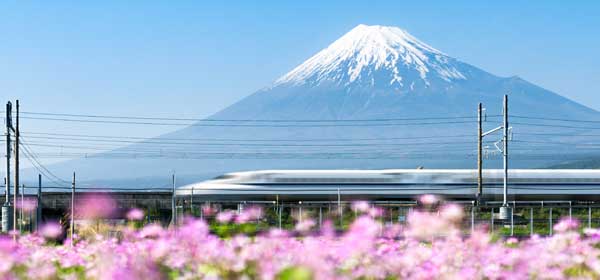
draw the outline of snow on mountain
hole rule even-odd
[[[439,135],[476,135],[475,116],[478,103],[482,101],[489,116],[501,114],[502,97],[508,93],[511,115],[544,116],[569,119],[600,120],[600,113],[517,77],[499,77],[469,64],[457,60],[425,44],[401,29],[394,27],[360,25],[276,81],[272,86],[261,89],[216,113],[210,118],[225,120],[307,120],[353,120],[398,119],[393,122],[344,122],[339,126],[332,126],[335,122],[313,127],[306,123],[287,126],[283,123],[253,127],[193,125],[155,139],[283,139],[287,142],[310,143],[306,146],[273,146],[276,142],[257,142],[252,146],[187,145],[178,149],[186,152],[167,153],[175,158],[163,157],[161,147],[153,144],[162,154],[158,157],[111,160],[99,158],[84,158],[54,165],[51,169],[62,177],[68,177],[74,169],[85,178],[116,179],[125,186],[142,184],[125,178],[142,178],[164,174],[168,175],[173,170],[197,179],[233,171],[264,169],[357,169],[413,168],[420,165],[429,168],[474,168],[475,137],[453,140],[446,144],[435,138],[428,140],[401,140],[416,137]],[[518,168],[546,166],[578,155],[545,157],[543,146],[529,147],[529,143],[514,141],[512,145],[511,166]],[[555,128],[525,126],[511,120],[513,130],[517,134],[528,131],[557,133]],[[143,142],[125,147],[118,152],[135,152],[149,149]],[[324,141],[319,143],[335,143],[340,146],[311,146],[315,139],[347,139],[343,142]],[[486,161],[486,168],[501,167],[501,160],[491,158]],[[449,118],[450,123],[425,121],[428,117]],[[490,129],[498,125],[497,120],[491,119],[483,125]],[[580,130],[570,130],[564,133],[586,133]],[[173,149],[173,145],[163,145],[165,150]],[[473,116],[471,120],[462,121],[465,116]],[[564,154],[577,151],[561,149]],[[364,141],[359,139],[381,139],[377,141]],[[453,117],[457,117],[461,120],[453,124]],[[37,173],[31,173],[30,178],[37,178]],[[319,156],[312,156],[316,153],[325,153]],[[560,138],[551,140],[566,141]]]
[[[461,72],[462,63],[450,57],[438,50],[422,42],[404,30],[396,27],[381,26],[377,25],[369,26],[360,24],[356,27],[324,49],[276,81],[273,86],[319,85],[324,83],[347,87],[359,86],[364,87],[389,87],[397,89],[407,89],[414,90],[416,86],[428,87],[433,81],[442,81],[448,83],[457,80],[463,80],[468,79],[466,73]]]

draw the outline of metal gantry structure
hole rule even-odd
[[[478,152],[477,163],[478,173],[477,184],[476,203],[480,205],[483,194],[483,178],[482,174],[483,166],[483,160],[482,156],[483,152],[483,137],[502,130],[502,148],[499,148],[496,141],[495,147],[502,152],[503,160],[503,202],[499,212],[500,219],[507,219],[512,216],[511,212],[511,208],[508,202],[508,150],[509,132],[513,129],[509,126],[508,117],[508,95],[504,95],[503,100],[502,121],[501,125],[486,132],[483,132],[483,107],[482,103],[478,103]]]

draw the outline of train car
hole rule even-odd
[[[358,199],[375,200],[413,199],[423,194],[435,194],[451,199],[473,200],[477,190],[477,171],[468,169],[390,169],[388,170],[266,170],[229,173],[210,180],[180,187],[175,193],[179,196],[188,196],[193,195],[194,199],[209,201],[220,200],[251,201],[255,200],[268,201],[277,199],[282,201],[335,200],[341,197],[345,200]],[[589,201],[600,200],[600,170],[536,169],[511,169],[508,173],[508,188],[509,200],[570,200]],[[484,169],[483,174],[483,199],[502,200],[503,180],[503,169]]]

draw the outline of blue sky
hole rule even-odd
[[[34,111],[157,116],[205,117],[268,84],[360,23],[400,26],[420,39],[452,56],[501,76],[516,75],[596,109],[600,109],[599,83],[600,47],[600,1],[440,1],[259,1],[140,1],[3,1],[0,6],[0,100],[21,98],[23,111]],[[24,130],[51,131],[66,133],[74,131],[118,135],[124,128],[120,126],[93,126],[24,121]],[[150,137],[176,128],[171,127],[127,127],[128,134]]]

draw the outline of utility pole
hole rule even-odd
[[[6,199],[4,204],[2,207],[2,232],[4,233],[8,233],[11,229],[12,231],[12,206],[10,202],[10,189],[7,182],[7,177],[4,178],[5,187],[6,191],[5,192],[5,199]]]
[[[338,213],[340,217],[340,227],[343,228],[343,215],[341,201],[341,191],[339,187],[338,187],[337,191],[338,205]]]
[[[477,173],[478,173],[477,182],[477,189],[476,202],[478,205],[481,203],[483,187],[482,172],[482,145],[483,140],[482,117],[482,103],[478,103],[478,149],[477,164],[478,168]]]
[[[20,135],[19,130],[19,100],[16,100],[16,117],[15,140],[15,172],[14,193],[14,197],[13,202],[16,206],[18,200],[19,186],[19,139]],[[15,226],[15,230],[18,222],[18,218],[17,211],[13,211],[13,226]],[[18,228],[21,229],[21,227]]]
[[[176,200],[176,192],[175,188],[176,182],[176,177],[174,172],[172,175],[172,199],[171,203],[172,209],[172,222],[174,227],[178,226],[177,225],[177,219]]]
[[[6,108],[6,116],[5,120],[6,128],[6,166],[5,189],[5,202],[2,208],[2,232],[8,232],[12,230],[12,220],[13,216],[12,212],[13,208],[10,202],[10,184],[11,176],[10,172],[11,154],[11,140],[12,118],[12,103],[7,101]]]
[[[194,216],[193,205],[194,190],[194,186],[191,187],[190,205],[190,209],[192,217]]]
[[[508,150],[509,132],[513,128],[509,127],[508,118],[508,95],[504,95],[503,102],[503,120],[502,125],[486,132],[482,133],[482,111],[483,111],[481,102],[478,108],[478,177],[477,181],[478,185],[477,198],[481,198],[482,194],[482,145],[483,137],[495,132],[502,130],[503,134],[502,140],[495,143],[496,148],[503,154],[503,175],[504,179],[503,186],[503,203],[500,208],[499,215],[500,219],[508,219],[511,215],[511,209],[507,202],[508,176]],[[502,149],[496,144],[500,141],[504,143]]]
[[[24,202],[25,184],[21,185],[21,200],[19,210],[19,221],[20,219],[19,227],[19,231],[23,232],[24,214]]]
[[[511,209],[507,202],[508,189],[507,184],[508,186],[508,129],[509,131],[508,122],[508,95],[504,95],[503,106],[503,170],[504,175],[503,186],[503,203],[500,209],[500,216],[504,218],[509,218],[507,217],[512,216]]]
[[[37,199],[36,218],[36,224],[35,222],[36,227],[35,229],[37,230],[42,221],[42,175],[38,173],[38,186]]]
[[[72,184],[71,199],[71,210],[70,229],[70,234],[71,246],[73,246],[74,229],[75,225],[74,219],[75,197],[76,175],[76,174],[77,173],[73,172]]]

